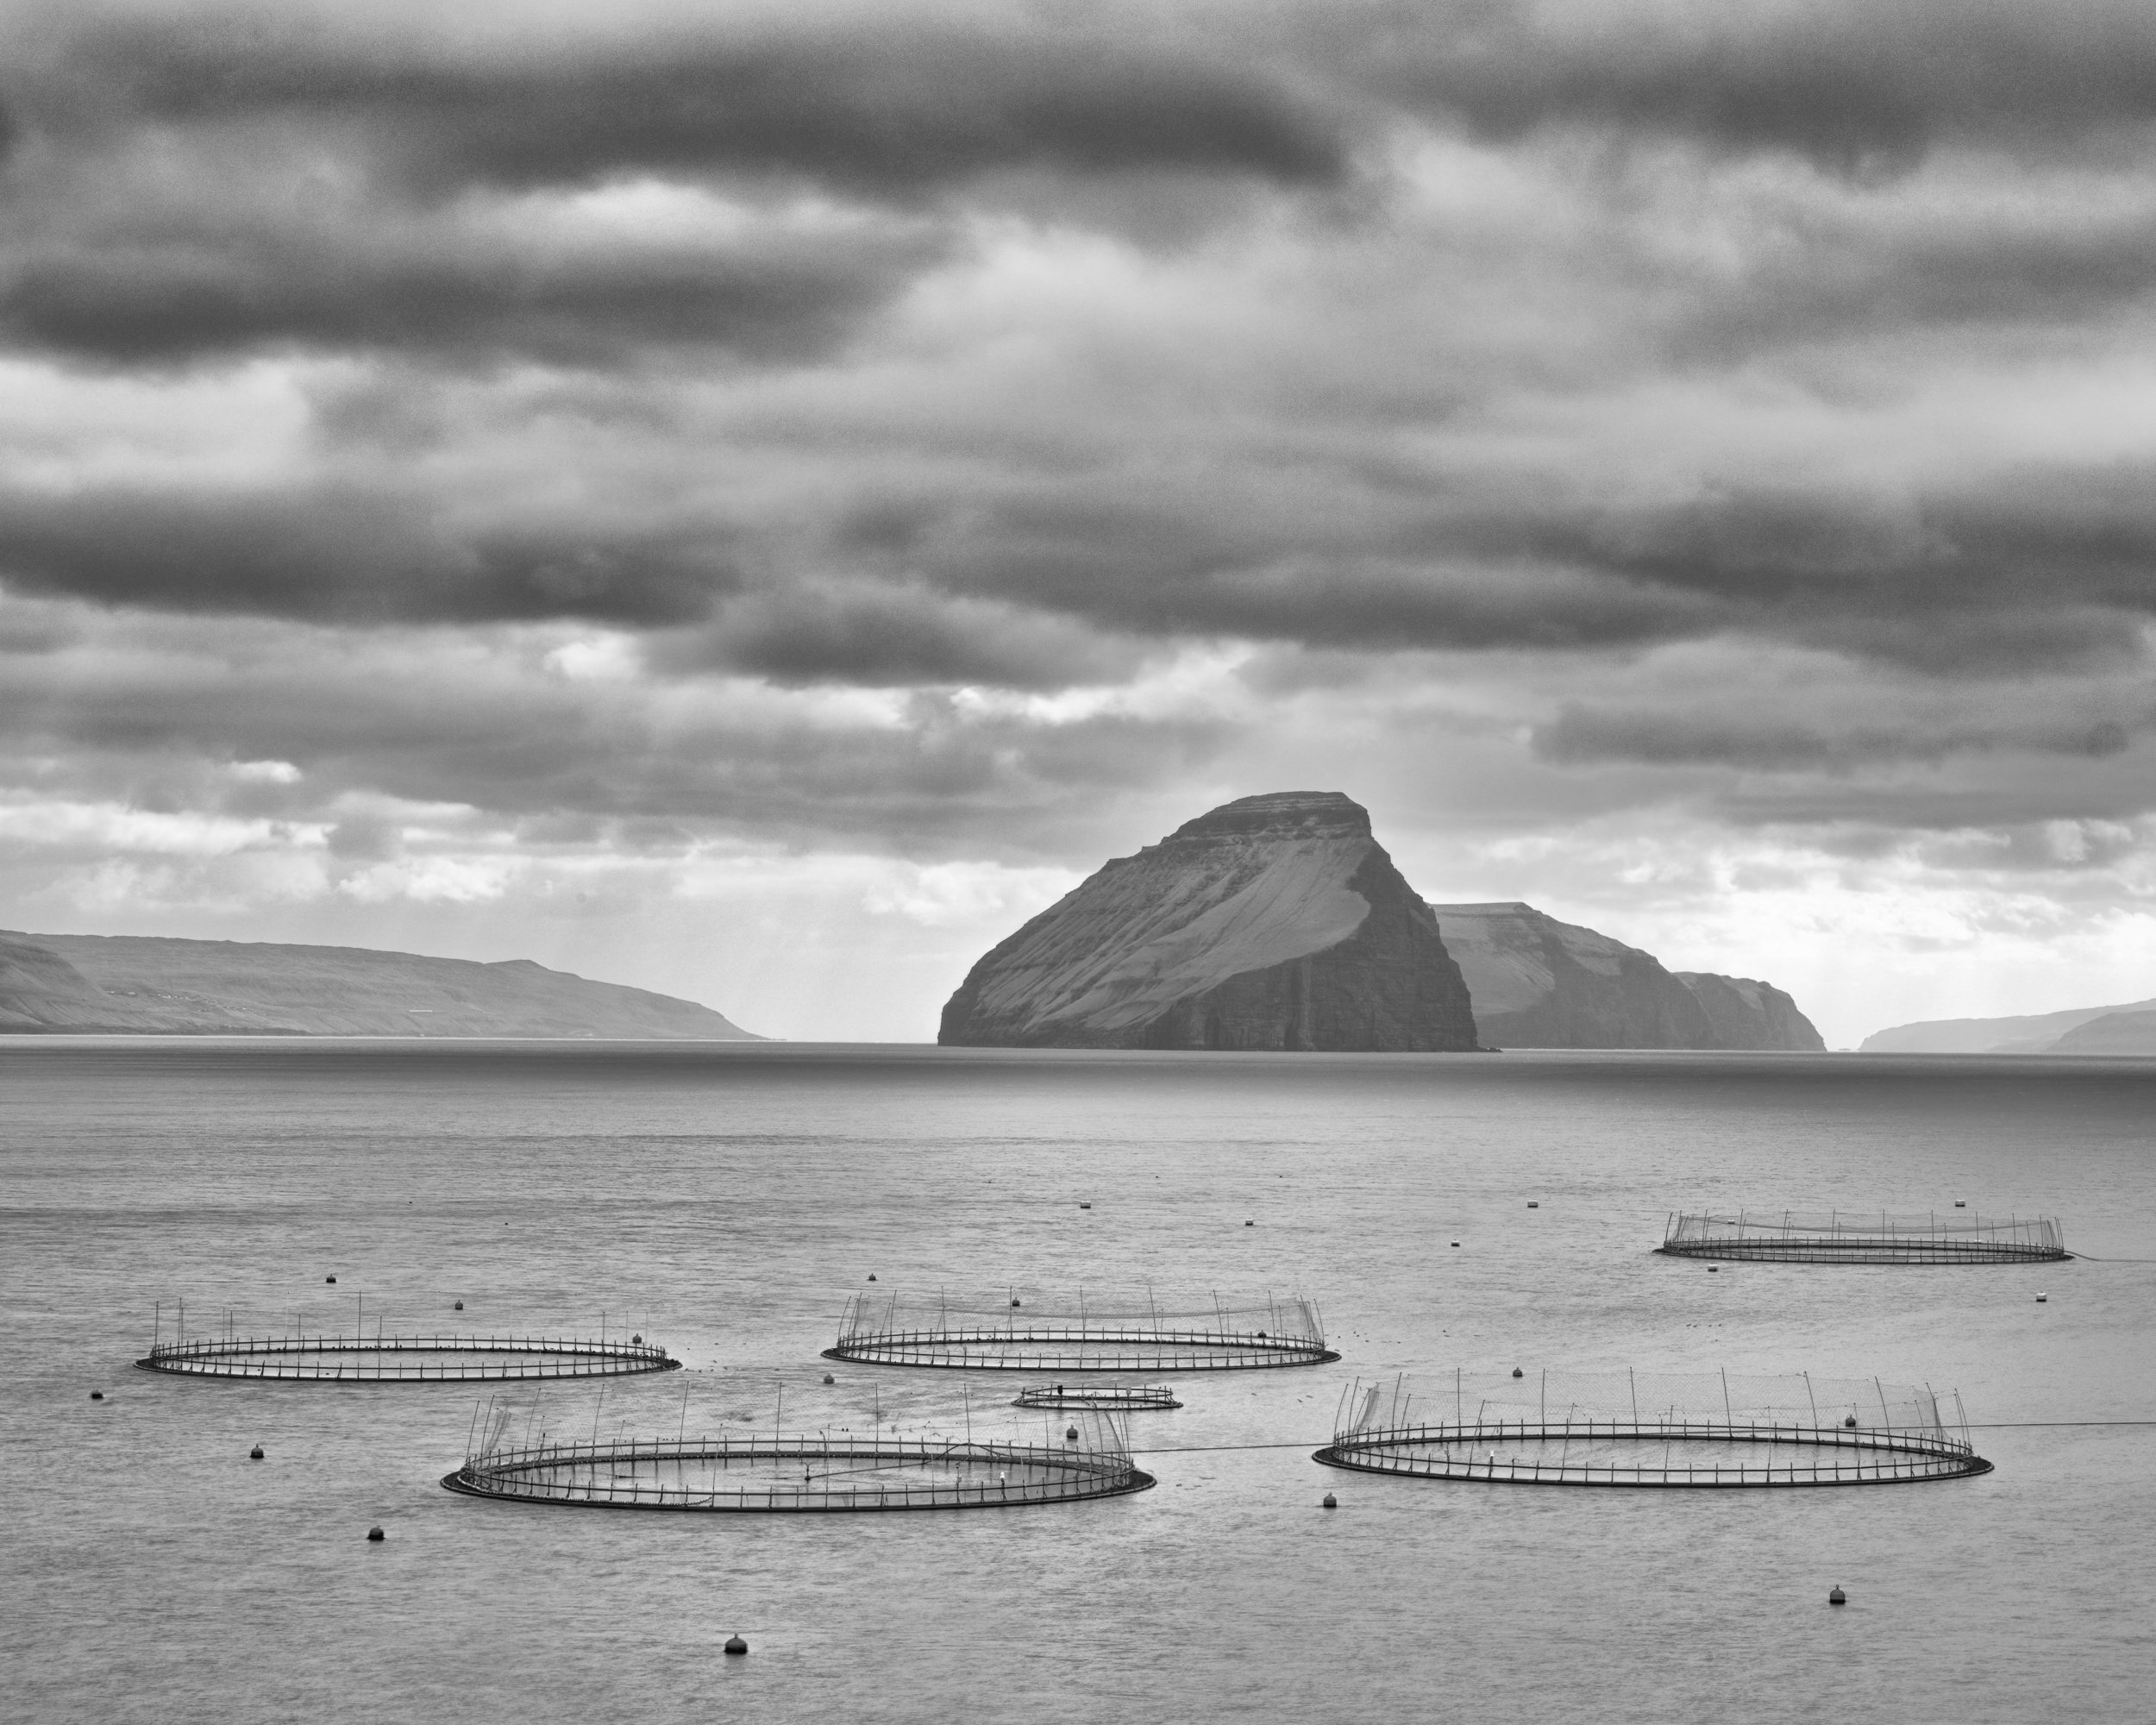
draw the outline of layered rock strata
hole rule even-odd
[[[1133,856],[1115,859],[981,958],[944,1009],[938,1041],[948,1045],[1370,1051],[1462,1051],[1478,1045],[1468,989],[1431,913],[1374,838],[1366,810],[1337,792],[1257,795],[1222,806]]]
[[[0,1032],[442,1036],[756,1040],[708,1007],[648,991],[591,981],[523,960],[486,963],[373,950],[140,937],[0,934]]]
[[[1651,955],[1581,925],[1564,924],[1520,901],[1442,905],[1432,907],[1470,989],[1478,1030],[1487,1041],[1501,1047],[1821,1051],[1824,1042],[1788,994],[1758,981],[1702,973],[1672,974]]]
[[[1704,1046],[1733,1050],[1823,1051],[1824,1040],[1789,994],[1760,980],[1709,973],[1678,972],[1675,977],[1690,991],[1706,1015],[1713,1041]]]

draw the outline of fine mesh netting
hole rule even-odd
[[[1357,1384],[1344,1396],[1334,1440],[1315,1456],[1327,1465],[1425,1477],[1539,1484],[1651,1486],[1788,1486],[1876,1484],[1965,1477],[1990,1469],[1972,1449],[1957,1397],[1950,1418],[1929,1388],[1887,1384],[1882,1380],[1708,1374],[1612,1373],[1458,1374],[1450,1381]]]
[[[1204,1307],[1165,1307],[1149,1297],[1105,1303],[1083,1298],[1048,1307],[1035,1295],[1012,1291],[992,1302],[947,1296],[857,1295],[849,1303],[837,1341],[824,1357],[883,1364],[974,1370],[1144,1372],[1263,1368],[1326,1363],[1339,1357],[1326,1348],[1316,1303],[1299,1295],[1231,1306],[1216,1301]]]
[[[1890,1216],[1884,1213],[1829,1212],[1822,1214],[1741,1211],[1734,1215],[1687,1214],[1670,1216],[1659,1251],[1674,1255],[1719,1259],[1818,1263],[1959,1264],[2059,1261],[2069,1257],[2056,1219],[1966,1215]]]
[[[863,1512],[1009,1507],[1100,1498],[1143,1490],[1156,1482],[1132,1463],[1119,1425],[1111,1417],[1091,1412],[1056,1417],[1038,1436],[993,1440],[835,1432],[792,1433],[736,1430],[713,1436],[505,1443],[504,1422],[496,1421],[485,1444],[441,1484],[462,1495],[563,1506],[707,1512]]]
[[[135,1364],[139,1368],[178,1375],[210,1377],[360,1383],[477,1381],[623,1376],[679,1369],[662,1347],[636,1342],[474,1335],[378,1336],[289,1336],[204,1339],[158,1343]]]

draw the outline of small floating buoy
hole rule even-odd
[[[104,1400],[103,1391],[99,1390],[93,1390],[91,1394],[90,1399],[94,1402]]]
[[[1010,1303],[1011,1307],[1015,1308],[1020,1307],[1022,1302],[1018,1297],[1012,1297]]]
[[[1460,1243],[1457,1239],[1450,1242],[1451,1246],[1456,1248],[1459,1246]]]
[[[1077,1442],[1079,1436],[1078,1428],[1074,1425],[1067,1427],[1066,1436],[1067,1441],[1074,1444]]]
[[[640,1346],[642,1342],[642,1333],[632,1333],[631,1346]]]
[[[1531,1209],[1539,1208],[1539,1201],[1528,1201],[1526,1207]]]
[[[1253,1220],[1246,1220],[1244,1225],[1246,1227],[1253,1227],[1255,1224]]]
[[[1325,1496],[1322,1501],[1322,1508],[1329,1510],[1335,1509],[1338,1507],[1336,1496],[1329,1490]]]
[[[1858,1424],[1857,1417],[1853,1414],[1845,1416],[1843,1423],[1846,1428],[1855,1428]]]
[[[1966,1204],[1965,1201],[1955,1201],[1954,1208],[1966,1208]]]
[[[824,1385],[829,1386],[835,1384],[835,1378],[833,1375],[828,1372],[824,1374],[822,1381]]]
[[[368,1542],[383,1542],[385,1539],[385,1530],[378,1525],[370,1527],[366,1536]]]
[[[464,1302],[461,1300],[454,1302],[454,1309],[457,1311],[462,1311],[464,1308]]]
[[[334,1275],[329,1275],[325,1277],[325,1283],[329,1284],[335,1284],[337,1281],[337,1277]]]
[[[1719,1273],[1719,1265],[1708,1265],[1708,1273]]]
[[[1832,1605],[1839,1606],[1846,1603],[1846,1596],[1843,1590],[1837,1585],[1831,1589],[1828,1596],[1828,1603]]]
[[[1516,1379],[1523,1377],[1525,1373],[1521,1368],[1514,1367],[1512,1372],[1512,1377]]]
[[[730,1637],[724,1644],[724,1652],[727,1656],[739,1656],[745,1655],[749,1650],[748,1645],[744,1639],[737,1634]]]
[[[1081,1201],[1077,1207],[1082,1210],[1090,1210],[1093,1207],[1091,1203],[1087,1201]]]
[[[2040,1292],[2035,1295],[2036,1303],[2047,1303],[2047,1294]]]
[[[249,1452],[249,1459],[260,1461],[265,1458],[265,1452],[261,1446],[258,1444],[252,1447]]]

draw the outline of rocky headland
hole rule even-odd
[[[1470,993],[1430,912],[1374,838],[1366,810],[1338,792],[1298,792],[1247,797],[1215,809],[1133,856],[1114,859],[980,959],[944,1009],[938,1041],[948,1045],[1369,1051],[1467,1051],[1478,1046]]]
[[[364,949],[133,937],[0,933],[0,1033],[247,1034],[759,1040],[704,1006],[640,989],[592,981],[521,960],[487,963]]]
[[[1824,1041],[1788,994],[1761,981],[1708,973],[1672,973],[1651,955],[1583,926],[1563,923],[1523,902],[1440,904],[1433,907],[1445,942],[1467,980],[1481,1036],[1500,1047],[1821,1051]]]

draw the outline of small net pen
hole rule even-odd
[[[1111,1386],[1071,1387],[1060,1384],[1028,1387],[1021,1391],[1012,1405],[1030,1408],[1093,1408],[1119,1412],[1175,1410],[1183,1406],[1167,1386]]]
[[[1010,1508],[1106,1498],[1147,1490],[1155,1477],[1136,1467],[1113,1421],[1089,1414],[1084,1432],[1075,1423],[1037,1441],[985,1441],[877,1434],[736,1432],[705,1437],[488,1446],[440,1481],[450,1491],[472,1496],[553,1506],[711,1513],[834,1513]]]
[[[1658,1252],[1707,1259],[1830,1264],[1950,1264],[2061,1261],[2069,1258],[2059,1221],[2049,1218],[1900,1217],[1837,1212],[1808,1215],[1789,1212],[1757,1214],[1741,1211],[1735,1215],[1672,1214]]]
[[[195,1339],[155,1343],[148,1355],[134,1362],[139,1369],[190,1377],[235,1379],[374,1383],[461,1382],[612,1377],[676,1370],[680,1364],[657,1345],[634,1342],[469,1335],[285,1336]]]
[[[1410,1393],[1405,1383],[1357,1385],[1348,1393],[1333,1440],[1313,1458],[1327,1465],[1369,1472],[1454,1482],[1670,1489],[1803,1488],[1902,1484],[1966,1477],[1990,1472],[1992,1464],[1975,1453],[1957,1396],[1949,1425],[1940,1399],[1927,1389],[1885,1386],[1878,1380],[1686,1375],[1543,1373],[1535,1377],[1469,1378]]]
[[[1313,1365],[1340,1358],[1326,1347],[1316,1303],[1299,1296],[1246,1306],[1170,1311],[1153,1304],[1103,1307],[1080,1302],[1074,1311],[1028,1310],[1016,1295],[992,1304],[861,1295],[849,1302],[836,1346],[824,1351],[825,1358],[886,1364],[964,1370],[1149,1373]]]

